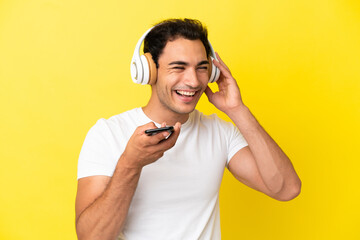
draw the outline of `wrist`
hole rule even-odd
[[[128,158],[125,151],[120,157],[118,161],[117,166],[128,171],[139,172],[141,172],[143,166],[137,165],[135,160],[134,162],[131,158]]]
[[[231,118],[229,119],[237,118],[241,116],[243,116],[249,113],[250,112],[248,108],[245,104],[242,103],[238,105],[238,106],[230,108],[225,111],[224,111],[227,116]]]

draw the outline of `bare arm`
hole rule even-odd
[[[279,200],[289,200],[297,196],[300,192],[301,186],[301,182],[294,169],[290,160],[277,144],[261,126],[242,101],[239,88],[229,69],[217,54],[219,61],[214,60],[214,64],[220,69],[221,75],[218,81],[219,91],[214,94],[209,87],[205,92],[211,102],[220,110],[227,114],[235,124],[248,142],[249,146],[242,149],[230,160],[228,168],[237,179],[251,187]]]
[[[294,169],[290,160],[276,143],[261,126],[248,109],[246,107],[239,109],[239,112],[235,111],[231,114],[232,119],[249,144],[247,148],[241,150],[230,160],[228,168],[237,179],[270,196],[278,200],[286,201],[295,198],[300,192],[301,186],[301,182]]]
[[[79,179],[78,186],[78,191],[76,203],[76,228],[79,239],[115,239],[122,229],[125,219],[140,176],[141,169],[127,169],[122,163],[121,157],[112,178],[101,176],[97,176]]]
[[[152,122],[136,129],[133,135],[130,139],[124,152],[121,156],[112,177],[100,176],[96,176],[79,179],[76,201],[76,230],[79,239],[115,239],[122,230],[127,214],[141,174],[142,167],[155,161],[161,157],[165,151],[174,146],[180,131],[180,124],[176,124],[174,133],[165,141],[163,141],[168,133],[162,133],[152,136],[148,136],[144,133],[145,129],[156,127]]]

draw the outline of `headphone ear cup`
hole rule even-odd
[[[210,63],[211,61],[209,72],[210,77],[209,79],[209,83],[212,83],[217,81],[220,75],[220,70],[215,66],[213,62],[214,58],[212,57],[210,57]]]
[[[157,68],[155,62],[153,60],[152,55],[148,52],[144,54],[144,55],[147,61],[149,69],[149,79],[148,84],[152,85],[156,83],[157,77]]]
[[[133,59],[131,63],[131,68],[130,66],[131,73],[131,77],[134,83],[141,84],[142,80],[143,74],[141,63],[141,62],[135,60],[137,59]]]
[[[142,69],[140,71],[142,70],[142,78],[140,82],[140,84],[148,84],[149,80],[149,65],[147,60],[145,56],[143,55],[140,56],[141,65]]]

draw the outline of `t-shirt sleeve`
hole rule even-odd
[[[228,152],[227,164],[229,164],[230,161],[233,156],[241,149],[249,145],[241,133],[235,125],[234,127],[234,124],[228,122],[227,124],[229,129],[230,135],[229,141]]]
[[[82,147],[80,153],[78,161],[78,179],[90,176],[99,175],[112,176],[117,162],[117,158],[114,153],[113,146],[113,137],[105,119],[99,119],[96,123],[89,131],[86,136]]]

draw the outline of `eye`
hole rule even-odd
[[[209,68],[206,66],[201,66],[196,69],[200,70],[207,70]]]
[[[176,66],[171,69],[177,69],[184,70],[185,68],[181,66]]]

